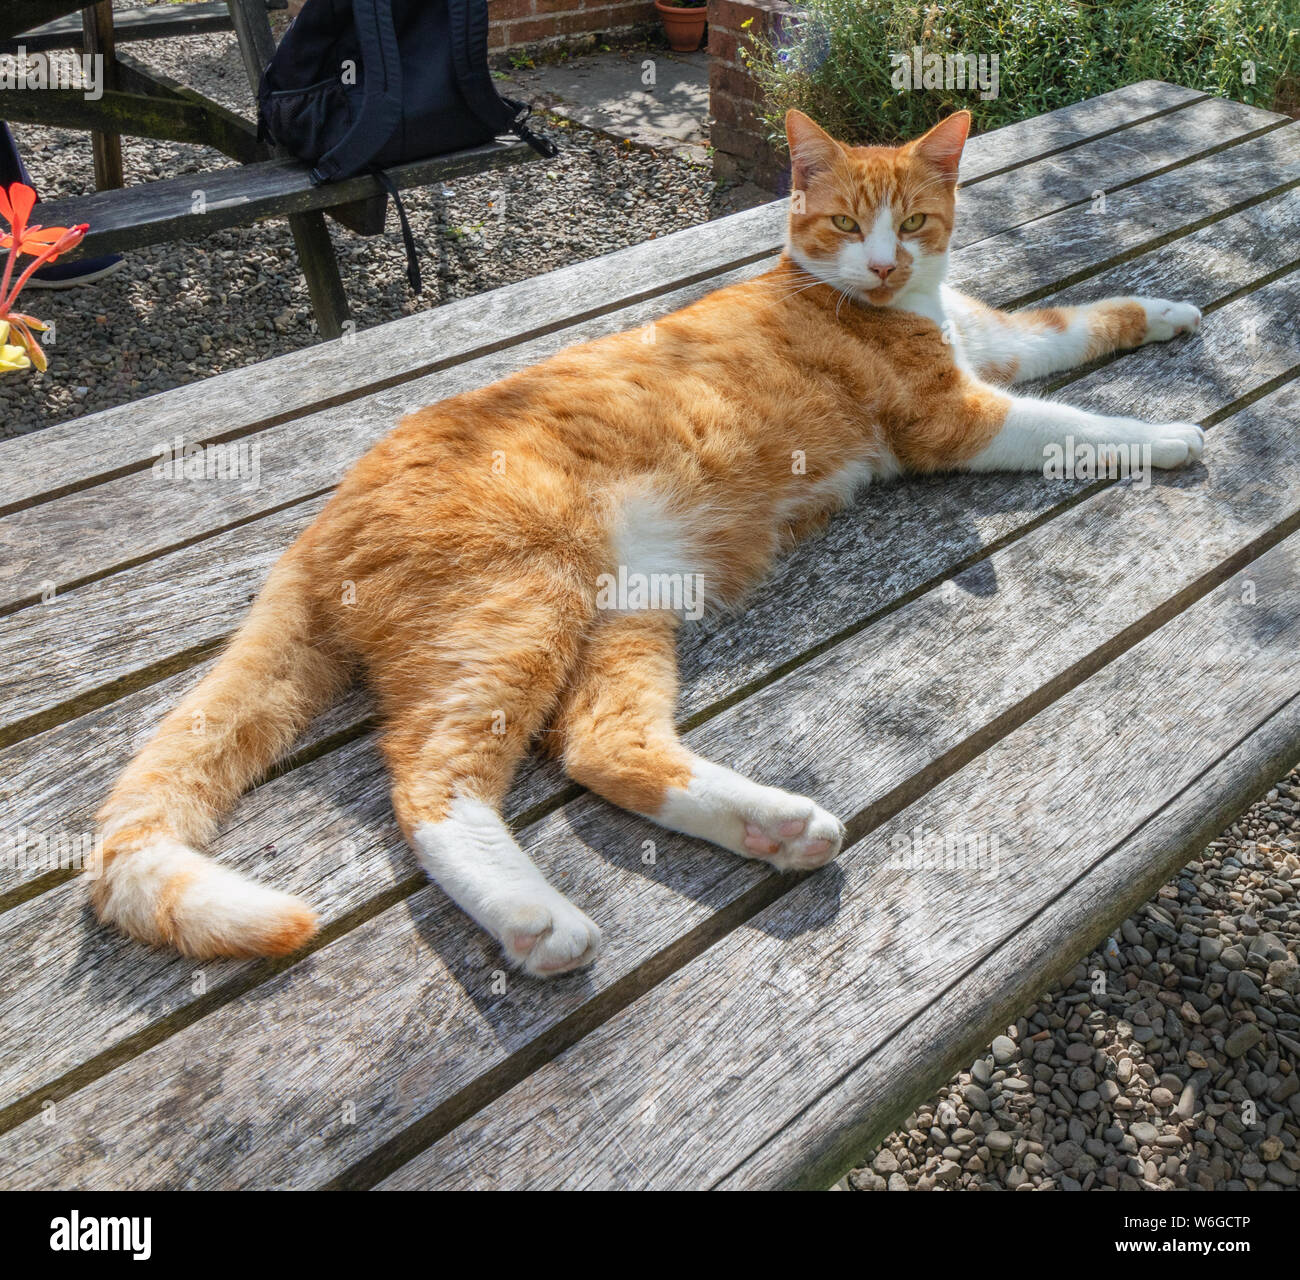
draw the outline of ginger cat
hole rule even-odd
[[[377,701],[397,821],[425,871],[530,974],[554,975],[591,963],[600,948],[600,928],[550,885],[513,839],[498,810],[522,755],[543,730],[572,778],[612,803],[780,870],[814,869],[838,855],[844,827],[813,800],[750,780],[685,748],[674,731],[677,609],[602,602],[601,585],[677,574],[700,584],[710,606],[734,606],[762,580],[777,555],[870,482],[907,471],[1043,469],[1045,450],[1072,440],[1105,448],[1149,445],[1155,467],[1177,467],[1200,457],[1204,436],[1196,424],[1153,425],[1011,394],[1001,384],[1069,368],[1109,352],[1197,330],[1201,315],[1193,305],[1133,297],[1005,315],[944,286],[958,167],[970,117],[961,111],[902,148],[843,146],[798,112],[787,116],[794,193],[786,251],[771,272],[716,292],[654,325],[569,349],[533,368],[411,414],[352,469],[319,517],[281,558],[224,656],[130,764],[102,809],[104,869],[92,892],[100,916],[141,940],[200,957],[288,954],[314,934],[316,919],[304,903],[222,868],[196,852],[238,798],[354,678],[366,680]],[[192,716],[203,712],[206,734],[191,734]]]

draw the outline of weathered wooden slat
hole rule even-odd
[[[67,594],[55,594],[31,610],[1,619],[3,691],[0,695],[0,744],[39,730],[51,719],[77,714],[88,697],[100,703],[191,662],[230,633],[231,623],[247,610],[275,559],[325,503],[322,497],[272,514],[253,530],[242,526],[201,544]],[[88,626],[91,617],[100,617],[106,626]],[[208,572],[214,561],[220,572]]]
[[[257,433],[245,447],[259,449],[260,482],[246,489],[237,482],[164,484],[148,489],[153,520],[124,527],[119,512],[137,507],[142,485],[151,486],[152,474],[130,475],[0,519],[0,547],[7,553],[0,567],[0,610],[33,599],[37,582],[51,578],[62,586],[159,552],[180,542],[330,486],[367,446],[387,432],[401,414],[425,404],[498,379],[565,346],[655,318],[738,276],[734,274],[700,282],[681,290],[384,390],[361,401],[342,405]],[[1084,272],[1163,238],[1183,220],[1181,197],[1194,187],[1204,219],[1294,183],[1294,165],[1300,162],[1300,127],[1296,125],[1118,193],[1103,216],[1086,207],[1065,210],[953,253],[953,283],[976,291],[994,305],[1011,305],[1052,273]],[[314,441],[310,452],[300,446],[306,434]]]
[[[7,120],[66,129],[84,129],[209,146],[249,163],[259,153],[255,136],[197,102],[180,98],[170,99],[104,88],[97,99],[88,99],[82,89],[0,89],[0,112]],[[43,212],[53,226],[69,226],[96,219],[99,229],[87,233],[77,251],[101,252],[179,238],[190,225],[198,232],[274,215],[275,205],[268,205],[266,212],[239,218],[233,205],[220,206],[211,217],[194,215],[189,195],[181,206],[182,188],[194,189],[193,176],[126,189],[116,188],[87,196],[51,201]],[[242,171],[250,174],[249,191],[261,193],[255,164]],[[151,187],[167,187],[167,191],[148,196]],[[172,234],[150,234],[155,228],[168,230]],[[216,182],[230,183],[217,171]],[[306,171],[300,166],[301,182],[306,182]],[[190,211],[188,220],[181,215],[182,207]]]
[[[1212,97],[1115,134],[1107,135],[1071,150],[1068,155],[1036,161],[998,175],[963,194],[962,205],[952,241],[954,248],[963,246],[1076,203],[1092,204],[1101,192],[1113,193],[1136,181],[1149,182],[1171,167],[1184,166],[1221,148],[1290,123],[1289,117]]]
[[[1010,1005],[1007,992],[994,1010],[964,984],[1011,985],[1028,1000],[1135,901],[1126,884],[1135,871],[1152,886],[1196,852],[1196,841],[1269,784],[1280,753],[1275,742],[1246,748],[1247,767],[1228,798],[1207,785],[1229,744],[1248,738],[1300,696],[1300,538],[1292,537],[987,752],[962,772],[852,846],[837,868],[824,869],[386,1180],[390,1190],[460,1186],[627,1188],[828,1184],[847,1167],[844,1129],[879,1133],[907,1113],[898,1104],[937,1079],[932,1059],[892,1051],[891,1039],[919,1014],[932,1011],[930,1046],[940,1034],[970,1044],[975,1028],[988,1037]],[[918,847],[918,833],[983,840],[983,853],[947,866],[898,867],[898,850]],[[1183,816],[1161,845],[1142,832],[1173,797],[1183,802]],[[1069,894],[1072,933],[1063,938],[1044,929],[1044,913],[1059,920],[1061,894]],[[1293,717],[1283,746],[1300,754],[1300,725]],[[1247,577],[1258,586],[1258,603],[1242,604]],[[876,1089],[883,1089],[894,1105],[883,1111]],[[836,756],[831,767],[851,768],[852,760]],[[1155,863],[1142,868],[1138,847]]]
[[[51,225],[91,225],[77,252],[90,254],[121,251],[190,237],[290,214],[324,210],[384,193],[376,178],[364,173],[328,184],[312,185],[309,167],[293,159],[274,159],[142,184],[109,194],[101,192],[48,202],[43,214]],[[128,134],[134,121],[153,135],[208,142],[229,154],[254,151],[241,132],[191,102],[123,94],[112,98],[105,92],[100,113]],[[416,187],[509,166],[537,156],[523,141],[511,138],[392,167],[386,171],[400,188]],[[11,111],[22,110],[22,118],[66,124],[65,115],[76,116],[78,100],[69,100],[65,109],[50,92],[19,95]],[[196,190],[203,191],[202,208],[196,209]],[[0,92],[0,105],[9,105],[9,98]],[[220,138],[207,135],[221,128]]]
[[[54,1130],[33,1120],[0,1141],[0,1166],[15,1168],[15,1184],[150,1185],[167,1182],[181,1166],[197,1185],[302,1185],[337,1178],[383,1143],[386,1161],[541,1060],[571,1029],[626,1000],[782,887],[760,869],[670,835],[584,796],[522,834],[554,879],[606,925],[609,951],[588,975],[548,987],[514,978],[502,996],[491,989],[499,958],[432,887],[387,910],[287,971],[64,1101]],[[891,812],[973,754],[1155,626],[1223,572],[1223,560],[1300,521],[1300,488],[1286,467],[1289,417],[1300,403],[1300,388],[1292,383],[1212,430],[1204,475],[1185,472],[1144,492],[1123,484],[1098,494],[939,589],[928,592],[693,732],[696,747],[761,778],[787,782],[845,813]],[[192,966],[176,958],[150,956],[93,930],[91,946],[71,937],[74,909],[66,903],[50,917],[61,888],[0,918],[0,947],[37,952],[36,980],[4,1012],[47,1073],[93,1049],[118,966],[135,984],[127,1016],[143,1027],[150,1008],[176,1013],[189,995]],[[71,1050],[55,1026],[60,995],[108,972]],[[337,775],[309,783],[316,761],[295,779],[308,822],[338,822]],[[285,888],[325,882],[319,863],[290,849],[273,867]],[[360,853],[387,882],[399,846],[390,826]],[[281,830],[293,830],[303,810],[270,805]],[[191,1129],[206,1124],[202,1169],[195,1163]],[[209,965],[209,994],[232,972]],[[327,872],[356,883],[361,872],[351,864]],[[1259,484],[1262,457],[1280,468]],[[201,1048],[215,1040],[224,1047],[220,1062]],[[645,839],[655,841],[656,861],[643,863]],[[342,1118],[347,1100],[356,1102],[356,1124]],[[961,663],[945,664],[934,656],[957,652]],[[258,862],[248,848],[231,863]]]
[[[693,717],[797,656],[800,646],[822,643],[990,544],[1009,537],[1071,491],[1068,486],[1050,491],[1034,480],[999,477],[944,483],[937,499],[928,485],[868,495],[863,516],[837,522],[825,539],[798,552],[740,621],[685,632],[682,650],[684,716]],[[191,680],[181,676],[139,696],[119,717],[104,708],[0,751],[0,777],[13,777],[9,794],[27,799],[5,804],[10,824],[40,831],[85,832],[113,774]],[[1300,225],[1300,193],[1289,193],[1098,276],[1091,297],[1114,292],[1152,292],[1178,279],[1176,292],[1206,307],[1253,281],[1267,279],[1287,263],[1291,231]],[[1201,415],[1294,366],[1298,354],[1278,338],[1297,322],[1293,293],[1281,284],[1210,322],[1244,337],[1255,330],[1253,345],[1227,349],[1222,364],[1195,362],[1204,395],[1187,408]],[[119,594],[92,596],[92,607],[81,611],[109,630],[170,633],[180,652],[215,643],[224,632],[207,614],[177,616],[168,597],[151,590],[155,575],[144,569],[130,573]],[[66,670],[17,666],[14,679],[27,678],[27,694],[49,691],[58,703],[93,692],[95,665],[82,650],[67,654]],[[231,555],[231,565],[205,557],[201,571],[165,566],[165,581],[208,574],[223,579],[240,573],[241,558],[258,552],[259,534],[242,529],[213,549]],[[369,711],[358,697],[325,718],[303,746],[355,727]],[[22,893],[25,883],[48,880],[46,867],[40,863],[0,868],[0,902]],[[527,771],[516,793],[516,815],[543,801],[551,773]],[[36,650],[85,626],[73,612],[37,640]],[[798,632],[782,634],[781,601],[790,601],[806,618]],[[157,626],[138,601],[136,579],[164,618]],[[1182,377],[1166,367],[1172,351],[1146,357],[1174,383]],[[87,735],[99,745],[93,768],[83,765]],[[374,769],[376,788],[383,789],[373,757],[361,756],[356,767]],[[929,522],[930,540],[914,537],[920,522]],[[84,682],[70,690],[65,683],[69,672]],[[1104,373],[1087,384],[1095,389],[1111,379]],[[174,654],[154,648],[153,658],[172,660]],[[972,523],[970,509],[986,512]]]
[[[94,836],[94,816],[124,766],[169,712],[216,662],[211,657],[179,673],[0,750],[0,814],[4,832],[32,837],[38,852],[23,860],[0,858],[0,911],[77,874],[76,867],[59,867],[57,858],[39,854],[39,842],[72,837],[81,840]],[[369,698],[359,687],[315,720],[294,747],[289,761],[303,761],[342,739],[355,736],[372,713]]]
[[[156,445],[183,431],[201,441],[249,431],[304,411],[344,401],[463,360],[492,347],[518,342],[769,255],[777,249],[784,233],[785,204],[779,201],[718,223],[694,228],[526,281],[358,333],[345,348],[318,346],[44,430],[37,436],[0,442],[0,510],[148,462]],[[963,157],[961,175],[965,187],[1043,155],[1051,155],[1201,100],[1204,94],[1150,80],[972,139]],[[220,426],[194,428],[213,420],[212,405],[221,405]]]
[[[721,1182],[721,1188],[789,1184],[788,1171],[797,1171],[794,1185],[824,1187],[876,1143],[943,1080],[971,1061],[989,1041],[990,1029],[1010,1022],[1119,922],[1153,896],[1159,886],[1231,824],[1251,801],[1294,766],[1300,734],[1300,699],[1294,697],[1197,780],[1169,802],[1114,852],[1021,928],[1012,933],[984,963],[959,978],[948,998],[935,1001],[857,1070],[824,1096],[794,1125],[781,1130]]]
[[[82,6],[75,0],[27,0],[20,12],[17,6],[9,6],[0,16],[0,41],[6,41],[20,35],[27,25],[41,25],[77,11]]]
[[[228,5],[222,0],[191,0],[183,5],[157,5],[115,11],[114,32],[118,43],[231,30],[231,23]],[[30,53],[56,49],[80,48],[82,29],[79,15],[69,15],[52,21],[14,37],[8,46],[12,49],[20,45]],[[267,9],[286,9],[285,0],[269,0]],[[56,0],[51,0],[55,8],[68,7]]]

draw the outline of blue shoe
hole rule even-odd
[[[96,282],[110,275],[123,265],[124,259],[119,255],[105,255],[96,257],[54,263],[37,270],[27,282],[26,288],[58,290],[69,289]]]

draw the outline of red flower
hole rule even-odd
[[[0,321],[8,321],[13,334],[26,350],[33,365],[43,371],[47,366],[45,355],[32,330],[42,330],[46,327],[34,318],[12,311],[19,293],[36,270],[53,262],[80,242],[89,228],[85,223],[72,228],[28,225],[28,219],[36,203],[36,192],[25,183],[13,183],[7,190],[0,186],[0,218],[9,224],[10,231],[0,237],[0,249],[8,250],[0,286]],[[22,254],[33,258],[10,288],[15,263]]]

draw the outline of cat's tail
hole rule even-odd
[[[100,812],[104,853],[92,896],[99,918],[150,944],[170,945],[193,957],[282,955],[298,948],[317,931],[315,915],[301,900],[261,885],[197,853],[241,794],[284,753],[318,712],[335,700],[348,681],[347,665],[333,653],[314,605],[299,550],[293,547],[276,565],[246,619],[215,667],[165,720],[122,775]]]

